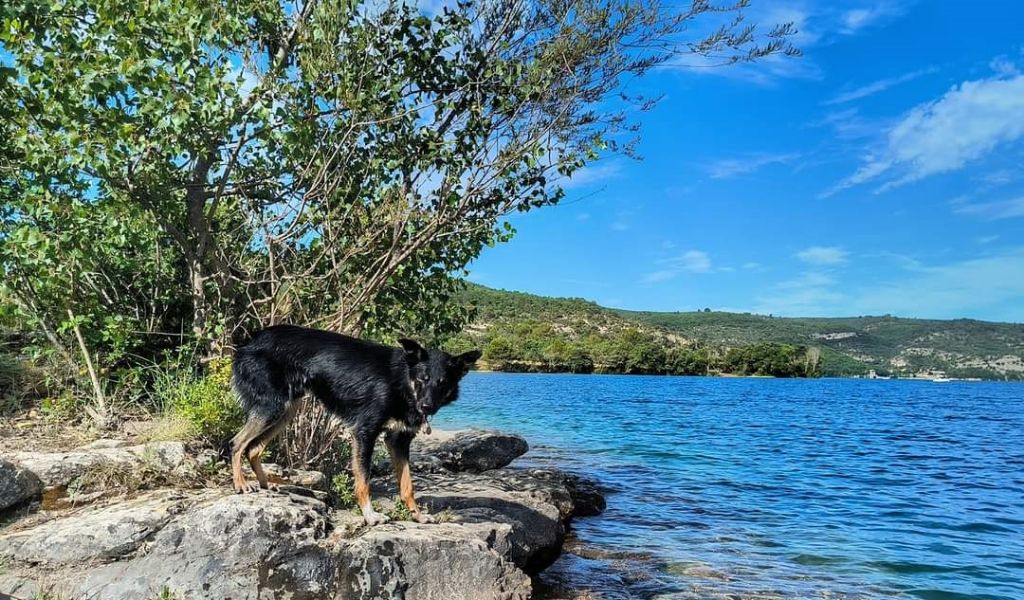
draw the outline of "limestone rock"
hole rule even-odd
[[[43,485],[39,478],[31,471],[19,465],[0,459],[0,511],[34,498],[41,493]]]
[[[528,451],[529,447],[525,439],[518,435],[492,431],[472,429],[450,432],[437,431],[428,436],[420,435],[414,441],[412,449],[413,453],[413,461],[416,466],[437,464],[451,471],[464,471],[477,473],[506,466],[514,460]]]
[[[110,446],[102,443],[99,447],[85,447],[66,452],[17,452],[12,455],[12,459],[23,467],[35,473],[45,486],[65,486],[91,469],[101,465],[128,466],[142,464],[146,462],[167,470],[172,470],[180,466],[185,459],[185,451],[184,444],[180,442],[158,442],[133,446]]]

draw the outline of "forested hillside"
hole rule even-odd
[[[760,315],[706,311],[680,312],[636,312],[605,308],[583,299],[549,298],[516,292],[501,291],[470,284],[459,299],[476,311],[473,321],[455,343],[483,345],[488,364],[495,369],[552,371],[703,374],[716,373],[797,375],[819,373],[827,376],[866,375],[871,369],[880,375],[908,376],[941,371],[952,377],[978,377],[988,379],[1021,379],[1024,375],[1024,325],[968,320],[931,320],[873,316],[849,318],[784,318]]]

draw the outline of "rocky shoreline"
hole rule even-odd
[[[137,468],[152,477],[172,482],[174,473],[220,466],[191,456],[180,441],[130,446],[123,441],[101,440],[67,453],[19,452],[0,458],[0,507],[5,517],[0,534],[0,597],[233,599],[290,598],[524,599],[532,597],[532,577],[559,557],[571,518],[603,511],[605,501],[593,484],[557,470],[508,467],[529,448],[520,436],[470,429],[418,438],[413,449],[414,477],[419,501],[443,521],[432,525],[401,521],[370,528],[353,511],[333,508],[326,502],[325,479],[320,473],[277,470],[281,491],[236,495],[227,486],[184,488],[168,485],[131,494],[68,494],[68,489],[85,474],[108,468]],[[374,497],[386,506],[396,494],[392,476],[381,476],[373,480]]]

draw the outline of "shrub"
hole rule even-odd
[[[354,491],[354,485],[351,477],[346,473],[338,473],[332,477],[331,482],[330,491],[335,505],[341,508],[356,508],[358,505]]]
[[[411,512],[402,500],[397,495],[393,500],[393,504],[391,508],[387,513],[387,516],[393,521],[413,521],[413,516]]]
[[[162,399],[165,413],[172,417],[183,419],[187,423],[190,436],[214,444],[225,442],[238,430],[242,422],[241,410],[230,386],[231,370],[231,359],[219,359],[210,363],[206,375],[199,375],[187,370],[173,370],[164,374],[158,384],[158,396]]]

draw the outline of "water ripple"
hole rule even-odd
[[[867,598],[914,597],[929,600],[1020,600],[1024,595],[1024,386],[1013,384],[846,380],[785,380],[615,376],[473,374],[466,378],[460,400],[439,415],[438,426],[485,426],[521,432],[531,440],[530,462],[565,466],[598,479],[610,492],[606,514],[575,522],[575,554],[567,554],[541,577],[541,596],[556,598],[566,588],[587,588],[601,598]]]

